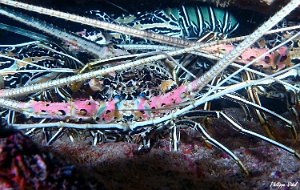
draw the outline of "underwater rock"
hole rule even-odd
[[[88,179],[83,177],[83,175],[88,176],[74,166],[70,165],[53,155],[49,152],[43,151],[28,137],[24,135],[20,132],[15,130],[2,128],[0,131],[0,189],[103,189],[104,186],[98,181],[95,183],[91,182],[91,178]]]

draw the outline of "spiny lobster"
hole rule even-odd
[[[109,133],[130,135],[137,134],[144,136],[148,133],[149,129],[160,130],[174,130],[172,144],[177,151],[178,137],[175,136],[177,128],[192,127],[201,133],[206,142],[215,146],[229,154],[244,171],[249,174],[246,168],[239,159],[229,150],[211,137],[201,123],[196,118],[204,114],[210,117],[220,117],[226,120],[238,131],[263,140],[279,147],[300,159],[300,155],[295,151],[271,139],[272,135],[268,128],[269,138],[245,129],[232,118],[221,111],[205,111],[196,110],[199,106],[217,98],[226,97],[231,100],[254,108],[263,125],[268,126],[262,113],[266,112],[282,120],[291,130],[296,142],[298,138],[294,123],[261,106],[256,92],[250,94],[252,103],[232,93],[243,88],[249,88],[248,93],[255,87],[273,83],[281,83],[288,91],[298,92],[298,88],[281,80],[291,76],[298,76],[296,65],[291,65],[290,60],[298,57],[297,53],[292,54],[286,46],[279,45],[271,49],[265,48],[250,48],[250,46],[282,19],[295,7],[299,4],[296,0],[292,1],[249,36],[203,43],[145,31],[121,25],[102,21],[10,0],[0,0],[1,4],[19,8],[99,28],[153,41],[172,46],[138,45],[133,46],[120,44],[119,47],[125,48],[158,49],[165,52],[157,52],[134,55],[108,45],[99,45],[32,18],[12,12],[6,8],[1,8],[0,13],[30,26],[40,29],[90,53],[101,60],[85,64],[69,55],[59,52],[50,48],[49,52],[54,52],[64,56],[69,57],[79,65],[85,65],[77,74],[73,70],[69,70],[75,74],[67,77],[55,75],[42,79],[47,81],[38,80],[35,84],[0,90],[0,106],[34,118],[46,118],[58,120],[56,123],[20,124],[10,121],[14,119],[9,113],[6,118],[9,125],[19,129],[29,129],[55,127],[59,127],[58,131],[48,142],[52,142],[66,128],[87,129],[105,134]],[[113,76],[134,68],[143,73],[148,73],[148,63],[153,68],[163,70],[171,76],[160,81],[158,86],[159,90],[158,94],[140,94],[132,99],[126,99],[113,95],[109,98],[105,97],[101,100],[91,99],[69,99],[65,95],[61,95],[66,102],[56,102],[31,100],[24,102],[11,99],[42,91],[42,93],[52,88],[56,89],[69,84],[81,90],[81,84],[88,80],[90,87],[102,91],[110,81],[105,80],[107,76]],[[196,76],[184,68],[184,63],[177,63],[172,57],[185,54],[202,56],[219,61],[200,76]],[[4,70],[2,76],[12,72],[17,74],[24,65],[36,66],[34,59],[25,61],[11,55],[12,51],[8,47],[0,56],[7,59],[12,59],[14,63],[9,70]],[[195,79],[177,82],[175,68],[182,69]],[[228,84],[240,71],[260,77],[257,78],[250,76],[243,81],[234,82],[234,84]],[[223,80],[217,81],[218,77],[223,78],[219,74],[224,71],[232,72],[232,70],[226,70],[229,65],[234,66],[233,73],[228,76]],[[271,70],[272,74],[268,75],[246,67],[251,65],[257,66],[263,69]],[[20,45],[18,46],[27,46],[33,44],[43,48],[48,48],[40,42],[33,42]],[[236,46],[229,44],[224,45],[221,43],[231,43],[243,40],[240,44]],[[170,59],[171,66],[164,66],[166,59]],[[94,145],[99,141],[98,136],[94,134]],[[297,37],[298,33],[292,37],[288,37],[289,42]],[[61,72],[61,70],[53,68],[49,72]],[[111,65],[108,67],[99,67],[102,63]],[[153,76],[149,78],[141,82],[150,81]],[[240,63],[246,66],[241,66],[235,63]],[[42,67],[46,72],[48,67]],[[227,82],[228,86],[221,85]],[[37,39],[46,37],[34,37]],[[79,123],[69,123],[74,121]]]

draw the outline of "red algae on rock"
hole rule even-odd
[[[81,172],[74,166],[67,163],[67,161],[60,159],[53,155],[49,152],[43,151],[28,137],[15,130],[5,129],[0,129],[0,135],[0,189],[100,189],[105,188],[99,180],[95,182],[93,178],[86,178],[88,175]]]

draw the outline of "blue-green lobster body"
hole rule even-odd
[[[137,29],[144,30],[151,32],[168,35],[173,37],[184,38],[192,40],[198,40],[204,33],[209,31],[219,33],[226,37],[235,31],[239,25],[236,19],[226,10],[215,8],[208,6],[181,6],[177,8],[167,8],[162,10],[158,10],[148,13],[138,13],[134,15],[122,15],[121,17],[115,18],[110,17],[108,14],[102,12],[96,11],[90,11],[96,14],[100,19],[104,21],[117,23],[123,25],[129,26]],[[134,43],[137,41],[126,38],[125,43]],[[114,34],[114,38],[117,39],[118,38]]]

